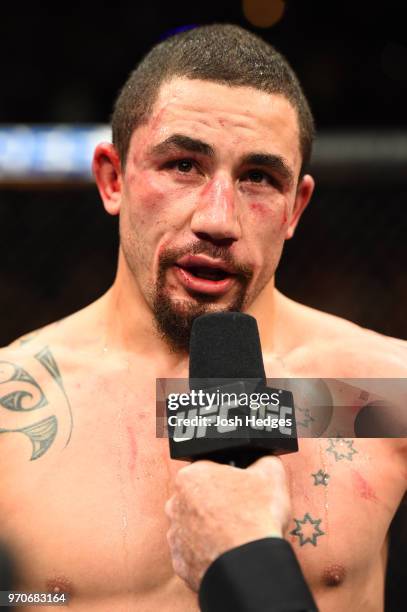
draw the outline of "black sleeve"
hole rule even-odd
[[[283,539],[270,537],[254,541],[225,552],[210,565],[203,578],[199,593],[199,604],[202,612],[314,612],[318,611],[310,591],[306,583],[295,555],[289,543]]]

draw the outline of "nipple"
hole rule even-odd
[[[67,578],[63,576],[56,576],[56,577],[47,581],[46,586],[46,591],[55,594],[61,594],[63,593],[71,598],[73,594],[73,586],[71,582]]]
[[[326,585],[333,587],[341,585],[344,581],[346,575],[346,571],[344,567],[335,563],[334,565],[328,566],[325,570],[323,574],[323,580]]]

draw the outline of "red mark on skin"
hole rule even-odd
[[[266,215],[267,211],[266,207],[263,204],[259,203],[253,202],[251,203],[250,204],[250,208],[257,213],[258,213],[261,215]]]
[[[130,453],[129,468],[132,473],[134,469],[136,464],[137,445],[134,432],[131,426],[127,424],[127,429],[129,440],[130,449]]]
[[[352,471],[353,475],[354,484],[361,497],[367,500],[377,502],[379,501],[373,489],[370,485],[361,475],[358,471],[353,469]]]
[[[205,183],[201,191],[201,196],[207,196],[210,192],[213,186],[212,183],[212,181],[207,181],[209,182]]]
[[[147,211],[154,212],[165,206],[168,192],[161,180],[151,173],[145,171],[137,172],[133,170],[131,174],[128,172],[129,181],[134,184],[134,189],[136,189],[138,199],[143,202],[143,208]],[[147,222],[151,222],[148,219]]]

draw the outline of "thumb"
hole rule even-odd
[[[279,458],[275,456],[268,455],[263,457],[262,457],[248,467],[247,470],[254,471],[258,473],[261,473],[275,482],[276,481],[281,484],[286,485],[286,473],[283,464]]]

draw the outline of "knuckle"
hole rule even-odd
[[[198,478],[199,478],[200,483],[208,471],[208,467],[212,464],[208,461],[199,460],[193,463],[180,469],[177,473],[175,479],[175,483],[178,489],[181,490],[185,488],[190,486],[191,484],[196,483]]]
[[[182,487],[190,478],[190,471],[192,466],[190,464],[189,466],[183,467],[179,470],[178,471],[175,477],[175,483],[179,486],[177,487]]]
[[[172,497],[166,502],[164,508],[166,516],[171,519],[173,517],[174,513],[174,495],[173,497]]]
[[[281,483],[285,482],[286,478],[286,472],[283,464],[280,458],[275,456],[270,456],[264,459],[268,459],[266,464],[269,472],[269,477],[276,481]]]
[[[166,537],[168,545],[172,553],[174,546],[174,533],[172,529],[169,529],[166,534]]]
[[[180,578],[184,580],[187,579],[188,575],[186,568],[186,564],[184,562],[181,557],[176,556],[173,560],[173,568],[175,572]]]

